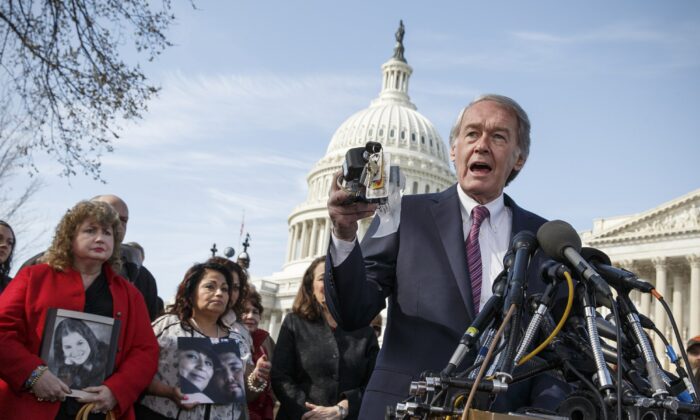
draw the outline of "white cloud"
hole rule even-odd
[[[145,121],[128,126],[117,145],[124,148],[149,149],[165,145],[198,143],[209,138],[227,136],[233,139],[242,133],[266,130],[273,132],[283,132],[296,129],[300,127],[332,130],[353,110],[368,105],[367,92],[378,87],[378,79],[364,79],[350,75],[334,75],[315,74],[296,77],[287,75],[267,74],[245,75],[238,74],[222,75],[200,75],[189,77],[180,73],[166,74],[160,96],[151,103],[149,113]]]

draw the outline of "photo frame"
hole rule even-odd
[[[88,395],[82,388],[102,385],[105,379],[111,375],[114,369],[120,326],[120,321],[113,318],[76,311],[54,308],[50,308],[47,313],[40,353],[40,357],[46,362],[50,371],[70,387],[72,391],[69,397],[80,397]]]
[[[186,403],[217,404],[244,403],[245,399],[245,387],[244,378],[245,364],[240,357],[240,349],[238,344],[235,340],[226,338],[217,339],[201,337],[177,337],[177,354],[178,384],[183,394],[187,396]]]

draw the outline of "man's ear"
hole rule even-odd
[[[518,157],[516,161],[513,169],[517,171],[519,171],[523,168],[526,161],[527,160],[523,158],[522,153],[518,152]]]

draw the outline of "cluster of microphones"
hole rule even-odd
[[[513,236],[510,249],[504,259],[504,269],[493,282],[493,295],[484,305],[462,337],[447,366],[440,372],[424,372],[418,381],[412,382],[406,400],[387,410],[387,419],[466,418],[470,408],[487,410],[497,395],[507,392],[512,384],[546,373],[568,383],[572,390],[553,414],[566,418],[595,419],[690,419],[700,417],[700,400],[685,349],[680,345],[680,357],[650,319],[638,312],[630,296],[631,291],[650,294],[664,307],[673,329],[677,343],[683,342],[668,305],[652,284],[639,279],[634,273],[613,266],[608,256],[600,250],[583,247],[579,236],[569,223],[557,220],[544,223],[536,233],[522,231]],[[534,275],[546,285],[541,293],[527,293],[528,281]],[[663,349],[654,349],[647,331],[654,331],[666,345]],[[668,356],[675,370],[666,371],[659,360]],[[605,307],[611,312],[604,318],[598,310]]]

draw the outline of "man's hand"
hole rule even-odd
[[[349,241],[355,241],[358,226],[357,221],[373,215],[377,208],[377,204],[361,202],[353,202],[351,194],[343,190],[338,186],[337,179],[342,175],[342,171],[338,171],[333,178],[327,206],[333,227],[333,232],[338,239]]]
[[[88,396],[76,399],[81,403],[94,403],[95,405],[93,411],[95,413],[106,413],[111,410],[117,405],[117,401],[112,392],[106,385],[101,385],[99,386],[87,387],[82,390],[91,394]]]
[[[70,388],[50,371],[46,370],[33,386],[31,391],[39,401],[45,401],[52,402],[65,400],[66,395],[71,393]]]
[[[324,406],[320,406],[306,402],[305,405],[310,411],[303,414],[301,418],[303,420],[341,420],[339,412],[338,407],[334,406],[328,407]]]

